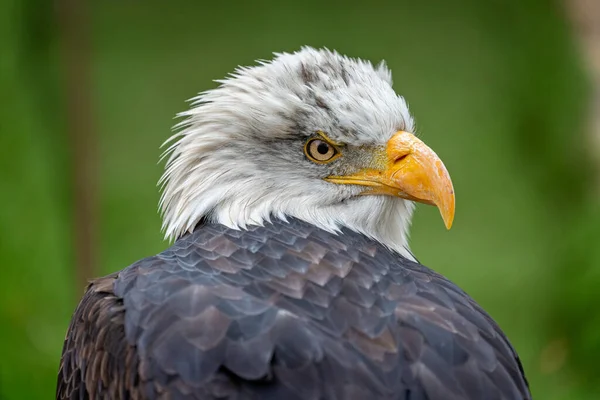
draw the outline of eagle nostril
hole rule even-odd
[[[404,154],[400,156],[395,159],[394,163],[397,163],[403,161],[409,154],[407,153],[405,154]]]

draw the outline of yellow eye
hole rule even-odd
[[[323,140],[319,139],[309,139],[305,145],[304,150],[307,157],[312,161],[316,163],[327,163],[332,161],[337,158],[340,154],[338,150],[334,146],[327,142]]]

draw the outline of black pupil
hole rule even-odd
[[[317,148],[317,152],[322,155],[324,155],[328,153],[329,151],[329,145],[323,142],[322,142],[318,144]]]

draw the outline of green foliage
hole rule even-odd
[[[1,269],[0,298],[0,398],[48,398],[55,383],[56,368],[65,327],[76,294],[71,292],[69,224],[66,159],[63,148],[67,145],[58,128],[60,123],[52,114],[58,111],[52,88],[54,81],[50,52],[52,35],[35,36],[49,26],[49,15],[43,18],[46,8],[35,5],[36,14],[30,15],[27,2],[0,2],[0,25],[3,30],[0,40],[1,55],[0,60],[0,155],[0,261]],[[37,22],[35,32],[29,29],[29,22]]]
[[[594,203],[582,207],[581,211],[570,230],[563,245],[564,249],[558,263],[560,268],[556,271],[555,293],[553,297],[553,305],[556,309],[551,318],[555,338],[564,341],[568,364],[575,370],[570,373],[569,378],[574,386],[595,388],[600,394],[600,384],[597,380],[596,358],[600,352],[600,315],[594,311],[594,306],[598,304],[599,298],[598,289],[600,281],[600,249],[598,242],[600,235],[600,206]]]
[[[421,1],[325,2],[313,0],[288,4],[273,0],[216,3],[148,0],[92,2],[93,101],[99,141],[100,177],[100,273],[112,272],[167,246],[160,232],[157,181],[163,168],[156,163],[161,143],[169,136],[173,116],[187,107],[184,100],[209,87],[239,64],[251,64],[255,58],[270,58],[272,51],[294,51],[302,45],[323,46],[375,61],[385,58],[393,71],[396,90],[407,98],[417,119],[420,135],[444,160],[454,180],[457,197],[455,228],[446,232],[435,208],[418,207],[413,230],[413,249],[421,261],[461,284],[499,322],[521,355],[535,398],[548,399],[596,398],[584,377],[598,353],[599,322],[591,313],[591,305],[598,304],[599,256],[591,251],[600,235],[584,207],[589,186],[582,125],[586,86],[561,12],[545,1]],[[64,134],[61,103],[63,83],[57,77],[58,46],[52,8],[32,1],[0,0],[0,139],[0,195],[0,377],[0,399],[51,398],[64,332],[81,291],[75,291],[71,223],[69,144]],[[573,356],[549,369],[546,355],[557,338],[564,338]]]

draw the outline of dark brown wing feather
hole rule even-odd
[[[92,283],[76,312],[67,335],[59,377],[57,399],[91,398],[250,399],[430,399],[530,399],[529,392],[518,357],[498,326],[470,297],[448,280],[419,264],[400,257],[379,244],[351,231],[336,236],[296,220],[236,231],[217,225],[206,225],[176,242],[171,248],[158,255],[137,262],[120,273]]]
[[[113,287],[117,273],[92,281],[74,314],[65,339],[63,353],[59,369],[56,399],[137,399],[141,398],[138,388],[138,359],[135,347],[126,341],[124,331],[125,309],[122,300],[114,295]]]

